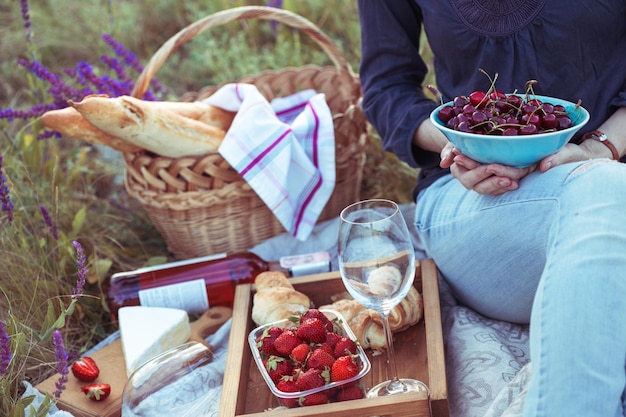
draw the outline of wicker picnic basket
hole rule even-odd
[[[161,234],[175,257],[185,259],[219,253],[244,251],[269,238],[285,232],[284,228],[250,186],[217,152],[197,157],[168,158],[145,152],[124,154],[126,168],[125,185],[128,193],[142,205]],[[187,26],[165,42],[153,56],[137,80],[132,95],[140,99],[146,91],[153,76],[171,54],[179,47],[206,30],[237,20],[254,19],[273,20],[303,32],[325,51],[335,65],[323,67],[313,65],[265,72],[231,81],[254,84],[268,100],[289,95],[308,88],[324,93],[333,116],[336,150],[336,183],[335,188],[318,221],[334,218],[346,205],[358,200],[366,155],[367,135],[367,123],[360,105],[361,95],[360,81],[335,43],[316,26],[301,16],[282,9],[256,6],[247,6],[221,11],[207,16]],[[181,97],[181,101],[201,100],[213,94],[220,86],[208,86],[197,92],[187,93]]]

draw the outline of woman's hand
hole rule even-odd
[[[609,149],[604,145],[594,140],[587,140],[578,145],[568,143],[558,152],[543,159],[539,164],[539,171],[544,172],[553,167],[571,162],[583,161],[591,159],[607,157],[612,159],[612,155]]]
[[[450,168],[452,175],[460,181],[463,186],[480,194],[491,195],[499,195],[509,191],[516,190],[519,186],[519,180],[536,169],[536,165],[524,168],[517,168],[496,164],[482,164],[462,154],[449,142],[441,151],[441,159],[440,166],[443,168]]]
[[[515,168],[498,164],[482,164],[462,154],[450,142],[442,149],[440,167],[445,168],[450,168],[452,175],[460,181],[463,186],[480,194],[491,195],[499,195],[517,189],[521,179],[538,168],[541,172],[545,172],[551,168],[567,163],[609,156],[610,152],[605,146],[596,141],[588,140],[579,145],[568,143],[558,152],[545,158],[535,165],[524,168]]]

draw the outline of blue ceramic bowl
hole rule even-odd
[[[441,108],[452,103],[448,102],[436,108],[430,115],[431,122],[444,133],[448,139],[460,152],[473,159],[484,164],[493,163],[516,167],[525,167],[535,164],[545,157],[557,152],[589,121],[589,112],[581,106],[577,108],[575,103],[552,97],[535,95],[533,97],[547,103],[563,105],[569,113],[573,123],[571,127],[563,130],[529,135],[508,136],[486,135],[462,132],[447,127],[438,117],[438,113]]]

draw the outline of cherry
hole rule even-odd
[[[564,106],[541,101],[535,98],[513,94],[509,95],[490,89],[487,93],[480,91],[475,91],[468,96],[456,96],[450,105],[444,106],[440,109],[438,115],[440,119],[448,128],[464,132],[479,134],[511,136],[516,135],[528,135],[565,129],[571,127],[573,123]]]
[[[530,113],[528,114],[523,114],[520,120],[522,124],[532,124],[538,127],[542,126],[541,125],[541,121],[539,116],[535,113]]]
[[[456,130],[467,133],[472,133],[472,131],[470,127],[469,122],[465,121],[461,122],[457,125]]]
[[[506,100],[507,97],[506,94],[500,91],[495,90],[490,93],[489,96],[490,99],[495,101],[500,100]]]
[[[468,122],[471,120],[471,114],[461,113],[457,116],[458,123],[465,121]]]
[[[502,131],[502,135],[505,136],[517,136],[520,130],[514,127],[507,127]]]
[[[487,95],[484,91],[474,91],[469,95],[469,99],[470,103],[476,107],[482,106],[484,107],[488,100],[486,99]]]
[[[566,129],[572,126],[572,121],[568,116],[564,115],[557,117],[558,126],[557,129],[559,130]]]
[[[454,108],[451,106],[445,106],[438,112],[438,116],[440,120],[444,123],[446,123],[455,116]]]
[[[458,96],[454,98],[453,102],[453,106],[458,107],[462,107],[470,103],[469,99],[467,97],[463,96]]]
[[[472,113],[471,117],[471,121],[473,125],[475,125],[486,122],[488,119],[488,117],[486,113],[482,111],[476,111]]]
[[[528,124],[521,126],[519,129],[519,134],[524,135],[530,135],[538,133],[538,129],[536,125],[534,124]]]
[[[507,96],[506,100],[509,104],[518,109],[520,108],[523,103],[523,98],[517,95],[512,94],[512,95]]]
[[[541,111],[545,114],[550,114],[554,112],[554,105],[553,105],[550,103],[542,103],[542,104],[540,107]]]
[[[472,114],[476,111],[476,107],[472,104],[465,104],[467,105],[463,106],[463,113],[466,114]]]
[[[538,107],[537,105],[530,103],[526,103],[522,105],[521,109],[524,114],[529,114],[533,113],[537,111]]]
[[[541,126],[539,126],[545,130],[548,130],[557,129],[558,125],[557,116],[553,113],[549,113],[541,117]]]

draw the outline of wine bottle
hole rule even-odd
[[[179,308],[191,313],[202,313],[212,306],[233,306],[235,287],[240,284],[253,282],[258,274],[271,270],[284,272],[287,276],[296,276],[330,271],[330,255],[326,252],[322,252],[284,257],[280,258],[278,262],[269,262],[250,252],[229,255],[221,254],[168,263],[162,265],[140,268],[133,271],[116,273],[110,277],[107,290],[107,299],[113,321],[117,323],[117,312],[123,306],[145,306]]]

